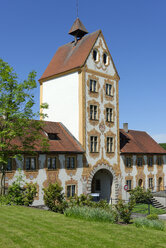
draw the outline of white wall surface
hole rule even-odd
[[[44,112],[48,114],[48,118],[46,118],[46,120],[51,121],[62,122],[77,139],[78,139],[79,129],[79,101],[78,76],[78,72],[76,72],[68,75],[62,76],[54,79],[48,80],[49,81],[43,83],[43,103],[46,102],[49,104],[49,109],[44,111]]]

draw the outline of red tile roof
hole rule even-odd
[[[123,129],[120,129],[120,147],[121,153],[142,153],[146,154],[150,153],[157,154],[166,154],[166,150],[163,149],[156,141],[152,139],[153,138],[146,133],[147,132],[141,131],[130,130],[126,133]]]
[[[67,153],[84,153],[84,151],[81,145],[77,140],[62,123],[58,122],[56,122],[44,121],[44,125],[42,126],[42,130],[44,131],[41,132],[43,137],[48,138],[48,134],[56,134],[58,138],[59,139],[53,140],[48,139],[49,146],[47,152]],[[40,144],[40,140],[38,141],[36,141],[34,147],[33,151],[40,152],[42,152],[42,147]],[[21,139],[17,138],[16,138],[11,142],[12,146],[14,144],[18,146],[20,146],[20,147],[22,151],[22,144]]]
[[[49,151],[60,152],[68,152],[83,153],[84,151],[80,144],[76,139],[63,124],[59,122],[55,122],[45,121],[45,126],[44,124],[43,130],[47,133],[56,133],[59,139],[57,140],[49,140],[50,148],[49,146]]]
[[[58,48],[58,49],[45,71],[39,80],[39,81],[70,70],[82,67],[86,61],[87,58],[96,40],[101,32],[99,29],[98,31],[94,32],[83,37],[82,39],[78,40],[77,44],[75,46],[73,41],[64,45]]]

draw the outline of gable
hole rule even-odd
[[[90,69],[111,75],[115,75],[116,74],[118,75],[117,71],[110,53],[104,38],[102,32],[101,32],[93,46],[88,57],[86,62],[86,66]],[[94,52],[97,52],[97,58],[95,61],[94,56]]]

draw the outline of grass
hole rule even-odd
[[[117,222],[117,215],[113,210],[107,211],[103,209],[99,208],[93,208],[85,206],[83,207],[78,206],[74,206],[70,208],[67,208],[65,212],[65,216],[70,217],[71,217],[88,220],[90,221],[94,221],[109,222],[113,223]]]
[[[164,221],[158,220],[150,220],[146,218],[138,218],[134,219],[134,225],[137,227],[150,228],[152,229],[164,231],[165,227]]]
[[[130,248],[128,247],[137,248],[153,248],[166,247],[166,231],[158,231],[149,229],[137,228],[133,225],[121,225],[98,222],[93,222],[65,217],[66,216],[50,212],[26,207],[16,206],[2,206],[0,209],[0,247],[5,248],[29,248],[33,247],[38,248],[71,248],[69,247],[78,248],[103,248],[107,247],[116,248]]]
[[[146,204],[136,204],[136,205],[133,210],[134,213],[148,214],[148,205]],[[166,211],[162,209],[158,209],[154,207],[151,205],[150,206],[150,214],[155,214],[159,215],[162,214],[166,214]]]

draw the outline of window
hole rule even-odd
[[[12,171],[12,158],[8,158],[8,162],[6,166],[6,171]]]
[[[96,191],[100,191],[101,189],[101,184],[100,179],[96,179],[95,184],[95,189]]]
[[[106,95],[111,96],[112,96],[112,85],[110,84],[106,84],[106,90],[105,88],[106,92]]]
[[[141,179],[139,179],[138,184],[139,187],[143,187],[143,180]]]
[[[94,49],[93,52],[93,57],[94,61],[98,61],[98,53],[96,49]]]
[[[108,63],[108,56],[105,52],[103,55],[103,62],[106,66]]]
[[[113,120],[113,112],[112,108],[106,108],[106,121],[108,122],[112,122]]]
[[[153,166],[153,157],[151,156],[149,157],[148,158],[148,166],[151,167]]]
[[[98,113],[97,108],[99,108],[95,105],[90,105],[90,119],[93,120],[97,120],[97,111]]]
[[[50,169],[55,170],[57,167],[57,158],[55,157],[48,157],[47,160],[47,168]]]
[[[107,153],[113,152],[113,137],[107,137]]]
[[[161,166],[162,164],[162,158],[163,157],[159,156],[157,158],[157,165]]]
[[[142,157],[138,157],[137,160],[137,166],[141,166],[139,167],[143,166],[143,158]]]
[[[128,190],[131,190],[131,186],[132,180],[126,180],[126,185],[128,186]]]
[[[132,161],[131,157],[126,157],[126,167],[131,168],[132,166]]]
[[[153,178],[149,178],[149,188],[152,189],[153,187]]]
[[[97,92],[97,81],[95,80],[91,80],[90,78],[90,92]]]
[[[75,193],[76,186],[74,185],[68,185],[67,188],[67,198],[72,197],[74,197]]]
[[[67,157],[67,169],[75,169],[76,165],[75,161],[75,157]]]
[[[36,170],[36,157],[26,157],[25,160],[25,166],[26,170]]]
[[[57,134],[53,133],[48,133],[48,136],[49,140],[60,140],[60,139]]]
[[[90,139],[90,152],[98,152],[98,137],[96,136],[91,136]]]

